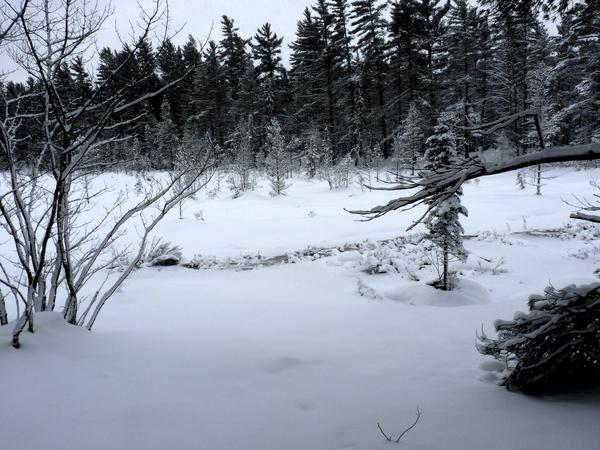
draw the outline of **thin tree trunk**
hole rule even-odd
[[[443,285],[442,287],[444,291],[448,291],[449,289],[448,276],[449,262],[448,245],[444,243],[443,252]]]
[[[6,310],[5,302],[5,298],[3,294],[0,291],[0,326],[3,326],[8,324],[8,318]]]

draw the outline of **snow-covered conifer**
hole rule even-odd
[[[463,191],[459,189],[448,197],[438,200],[426,220],[428,232],[427,238],[439,248],[441,254],[440,261],[441,270],[439,284],[440,288],[449,291],[452,287],[449,275],[449,260],[452,255],[460,260],[466,260],[467,252],[463,245],[463,228],[460,222],[460,215],[468,215],[465,207],[461,205],[460,197]],[[425,157],[426,161],[425,169],[430,172],[437,172],[452,164],[456,157],[456,136],[447,124],[453,120],[446,113],[441,115],[434,129],[434,134],[427,140]]]
[[[238,197],[242,193],[248,190],[253,190],[255,186],[253,171],[255,164],[253,148],[253,122],[251,116],[246,119],[239,122],[230,142],[232,155],[231,174],[228,179],[228,183],[231,189],[234,193],[234,197]]]
[[[372,182],[371,177],[373,170],[376,174],[376,180],[379,176],[379,169],[383,161],[383,153],[380,145],[377,143],[372,146],[368,146],[364,149],[364,153],[363,166],[367,169],[368,173],[368,179],[370,184]],[[351,153],[358,153],[358,149],[356,146]]]
[[[424,139],[424,129],[423,131],[424,120],[415,102],[411,102],[407,116],[403,121],[401,128],[401,133],[397,135],[395,140],[394,161],[401,166],[405,165],[411,168],[411,173],[414,175],[418,158],[422,148]]]
[[[306,173],[309,178],[313,178],[316,176],[322,154],[322,141],[318,132],[313,132],[315,133],[311,133],[307,140],[306,147],[304,154],[304,162],[306,169]]]
[[[266,145],[267,155],[265,161],[267,175],[270,181],[272,191],[272,195],[282,195],[289,186],[286,180],[289,170],[289,156],[287,153],[287,146],[279,123],[276,119],[272,119],[270,123],[267,127]]]
[[[527,80],[529,95],[529,99],[531,107],[537,114],[544,146],[556,144],[561,133],[560,122],[561,117],[552,101],[552,97],[550,91],[551,84],[553,81],[553,75],[551,70],[545,62],[540,62],[533,70],[529,71]],[[531,126],[529,132],[529,140],[528,144],[537,147],[537,152],[543,149],[535,126]],[[542,166],[538,165],[534,170],[535,183],[537,195],[541,195],[541,191],[542,183],[544,178],[542,174]]]
[[[166,98],[162,101],[161,110],[161,121],[157,124],[155,148],[153,162],[156,169],[173,169],[174,157],[178,147],[177,131],[172,116],[169,104]]]
[[[131,150],[131,159],[128,166],[131,170],[140,172],[144,172],[151,169],[151,164],[150,160],[147,155],[142,152],[141,145],[139,140],[136,136],[133,140]]]

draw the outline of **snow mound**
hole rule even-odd
[[[398,285],[383,292],[383,297],[390,300],[420,306],[457,307],[490,303],[490,296],[486,288],[480,284],[473,281],[459,278],[456,282],[454,290],[450,291],[443,291],[435,288],[427,284],[411,282]]]

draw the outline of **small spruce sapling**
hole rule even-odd
[[[395,138],[396,146],[394,158],[399,160],[403,164],[409,163],[411,170],[411,174],[414,176],[419,155],[423,145],[424,137],[423,124],[424,120],[419,110],[413,101],[410,105],[407,117],[402,121],[402,133]]]
[[[255,181],[253,175],[253,169],[255,165],[254,154],[252,145],[254,136],[252,116],[245,120],[241,120],[238,124],[231,140],[230,144],[233,155],[232,154],[231,174],[227,181],[234,194],[234,198],[239,197],[243,192],[255,189]]]
[[[272,119],[270,123],[267,127],[266,146],[267,156],[265,160],[265,166],[267,175],[271,185],[271,194],[274,196],[282,195],[289,186],[286,179],[289,172],[289,157],[287,154],[287,146],[281,128],[277,119]]]
[[[449,274],[449,262],[451,255],[462,261],[466,260],[467,252],[463,245],[463,228],[460,222],[460,215],[467,216],[468,212],[459,199],[463,192],[460,188],[449,196],[439,199],[425,221],[428,231],[427,239],[437,246],[441,254],[441,264],[442,268],[439,286],[442,290],[452,290],[452,285]],[[425,157],[426,161],[425,170],[431,172],[437,172],[452,164],[456,158],[455,135],[447,123],[452,123],[452,117],[443,113],[434,129],[434,134],[427,140]]]

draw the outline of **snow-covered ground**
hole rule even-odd
[[[396,436],[414,421],[417,406],[423,414],[417,426],[402,438],[400,449],[600,449],[600,392],[535,398],[513,393],[493,384],[494,367],[475,350],[476,330],[492,331],[492,322],[526,308],[527,295],[541,292],[549,282],[555,286],[598,280],[592,273],[600,264],[600,253],[590,230],[539,235],[534,231],[560,228],[569,222],[570,207],[561,200],[594,193],[589,180],[600,176],[600,170],[555,169],[542,197],[535,197],[533,187],[519,192],[510,173],[466,185],[464,203],[471,213],[465,224],[470,261],[456,267],[461,273],[461,289],[447,297],[424,284],[433,273],[415,266],[418,256],[400,247],[375,242],[400,236],[419,212],[395,213],[371,222],[358,222],[341,208],[363,208],[388,201],[395,193],[361,191],[358,187],[331,192],[325,183],[296,180],[284,198],[270,198],[267,185],[233,200],[225,189],[213,200],[202,194],[185,204],[183,220],[174,212],[155,233],[181,246],[188,261],[198,254],[227,258],[245,254],[280,255],[312,246],[332,248],[371,239],[371,243],[348,251],[333,250],[329,257],[249,270],[193,270],[180,267],[140,269],[105,307],[92,333],[63,324],[58,313],[39,314],[36,334],[24,334],[22,350],[9,347],[9,327],[0,328],[0,448],[20,450],[115,449],[390,449],[376,427],[378,421],[385,431]],[[381,256],[399,272],[370,275],[362,270]],[[122,175],[108,175],[123,185],[136,182]]]

